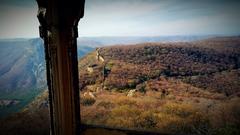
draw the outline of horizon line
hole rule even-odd
[[[164,35],[148,36],[135,35],[125,36],[110,36],[106,35],[98,36],[80,36],[76,39],[83,38],[112,38],[116,37],[114,38],[134,37],[132,38],[137,37],[151,37],[149,38],[154,37],[189,37],[193,36],[200,37],[208,36],[223,37],[235,37],[240,36],[240,34],[192,34],[192,35],[190,34],[186,35],[188,34],[183,34],[181,35]],[[9,40],[14,39],[17,40],[15,39],[23,40],[40,38],[42,37],[17,37],[1,38],[0,36],[0,40]]]

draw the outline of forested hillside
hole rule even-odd
[[[222,37],[190,42],[158,43],[146,43],[127,45],[122,45],[103,47],[98,48],[80,59],[78,67],[79,71],[80,98],[81,118],[82,124],[104,126],[108,127],[150,131],[171,134],[208,135],[235,135],[240,133],[240,103],[240,37]],[[43,94],[39,96],[26,108],[21,112],[6,119],[1,121],[0,125],[2,133],[13,131],[17,131],[16,126],[21,128],[21,134],[30,133],[47,133],[49,130],[47,121],[49,120],[47,90]],[[29,130],[29,127],[35,127],[31,124],[35,124],[38,128]],[[20,125],[18,123],[25,123]]]

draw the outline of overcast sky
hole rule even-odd
[[[79,36],[151,36],[174,35],[207,35],[211,34],[232,35],[240,35],[240,0],[86,0],[85,11],[85,15],[79,24]],[[0,5],[0,38],[9,38],[32,37],[38,37],[38,28],[39,24],[36,17],[37,11],[37,3],[33,0],[1,0]]]

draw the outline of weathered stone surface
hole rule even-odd
[[[133,97],[136,91],[136,89],[132,89],[134,90],[130,90],[127,95],[129,97]]]

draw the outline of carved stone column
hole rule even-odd
[[[78,72],[77,49],[77,36],[78,38],[77,29],[78,21],[83,17],[84,9],[84,0],[37,0],[39,8],[38,14],[38,18],[40,23],[40,36],[44,41],[45,52],[47,73],[47,77],[49,93],[50,110],[51,122],[51,135],[75,135],[80,134],[80,117],[79,94]]]

